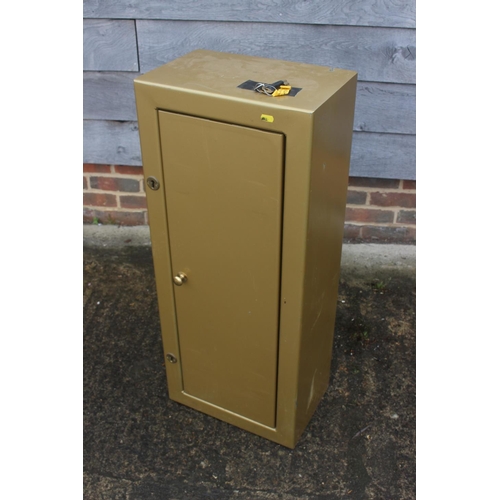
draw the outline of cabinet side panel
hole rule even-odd
[[[346,71],[346,84],[333,95],[314,115],[308,224],[300,357],[296,432],[298,437],[308,423],[328,385],[332,350],[339,276],[351,148],[357,73]]]

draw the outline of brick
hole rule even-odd
[[[415,208],[416,204],[416,193],[391,192],[387,193],[381,192],[374,192],[370,194],[370,205],[388,207],[394,207]]]
[[[117,205],[116,196],[111,194],[99,193],[84,193],[83,204],[87,206],[103,206],[116,207]]]
[[[361,235],[361,226],[357,226],[352,224],[345,224],[344,229],[343,239],[346,240],[355,240],[360,239]]]
[[[347,197],[347,204],[351,204],[362,205],[366,204],[367,197],[367,193],[362,191],[358,191],[348,190]]]
[[[380,188],[395,189],[399,188],[400,181],[396,179],[381,179],[375,178],[353,177],[349,177],[349,186],[357,187]]]
[[[400,210],[398,214],[396,222],[399,223],[407,224],[411,224],[415,225],[416,223],[416,211],[410,210]]]
[[[121,207],[126,208],[136,209],[141,208],[147,208],[146,200],[146,196],[122,196],[121,195],[120,200]]]
[[[139,192],[140,188],[139,180],[125,178],[103,177],[90,177],[90,184],[93,189],[98,189],[110,191],[135,192]]]
[[[92,164],[84,163],[83,166],[83,170],[84,172],[95,173],[111,173],[111,166],[109,165],[97,164]]]
[[[394,219],[394,211],[374,209],[356,208],[346,207],[346,216],[345,218],[346,222],[358,222],[387,223],[392,223]]]
[[[98,222],[102,224],[115,224],[128,226],[145,225],[146,223],[146,212],[106,211],[84,208],[83,219],[84,223],[93,223],[95,218],[97,218]]]
[[[116,173],[122,174],[125,175],[133,175],[142,176],[144,175],[142,166],[131,166],[115,165],[114,168]]]
[[[116,212],[114,215],[116,222],[122,225],[130,226],[145,225],[146,223],[145,216],[147,212]]]
[[[412,180],[403,180],[403,189],[407,189],[416,190],[416,181]]]
[[[84,208],[83,211],[83,222],[88,224],[89,223],[93,223],[93,220],[94,214],[96,211],[92,209],[86,208]]]
[[[87,178],[85,177],[83,177],[83,188],[84,190],[88,189]]]
[[[361,232],[362,240],[395,243],[414,243],[416,240],[416,233],[414,229],[415,228],[378,226],[363,226]]]

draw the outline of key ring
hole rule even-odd
[[[264,94],[268,96],[273,96],[274,93],[283,85],[288,85],[288,82],[285,80],[281,80],[271,84],[263,83],[260,82],[255,85],[254,89],[256,92]]]

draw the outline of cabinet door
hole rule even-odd
[[[275,427],[278,343],[284,144],[284,135],[159,110],[159,117],[171,259],[172,275],[184,273],[188,279],[180,286],[175,286],[175,304],[183,385],[185,393],[270,427]]]

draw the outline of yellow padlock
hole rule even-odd
[[[275,90],[272,95],[273,97],[286,95],[290,92],[290,88],[283,88],[283,86],[279,87],[281,88]]]

